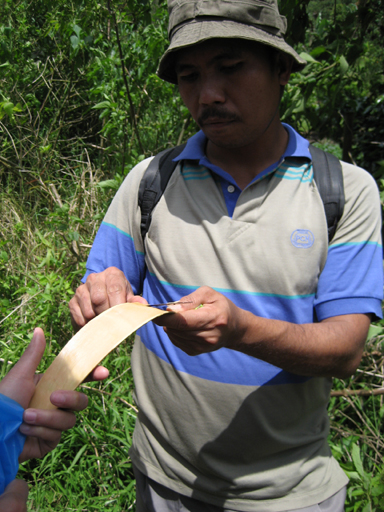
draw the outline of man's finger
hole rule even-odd
[[[0,511],[5,512],[27,512],[26,504],[29,492],[27,483],[23,480],[13,480],[5,489],[4,493],[0,497]]]
[[[20,430],[27,435],[31,435],[32,430],[37,431],[37,428],[41,428],[51,430],[56,430],[61,431],[68,430],[74,426],[76,422],[76,417],[74,413],[70,411],[64,411],[59,409],[55,410],[45,410],[33,409],[31,408],[24,411],[23,419],[24,423],[20,426]]]
[[[108,378],[109,374],[109,370],[106,368],[102,366],[97,366],[88,376],[84,381],[85,382],[100,381],[105,379]]]
[[[51,403],[62,409],[68,409],[72,411],[82,411],[87,407],[88,403],[88,397],[83,393],[75,391],[59,390],[52,393],[50,398]],[[47,412],[53,412],[51,411],[44,411]]]
[[[89,293],[84,284],[76,290],[75,296],[69,301],[69,307],[71,318],[72,325],[75,331],[77,331],[87,323],[91,319],[96,316],[91,306],[90,298]],[[88,298],[88,302],[86,297],[81,300],[81,294],[85,294]],[[84,301],[84,306],[82,310],[82,300]]]
[[[96,274],[90,274],[87,279],[86,284],[90,294],[92,306],[94,311],[97,315],[101,313],[112,306],[127,302],[127,300],[133,293],[130,285],[123,272],[119,269],[115,267],[110,267],[100,273]]]
[[[137,295],[132,295],[127,298],[127,302],[132,303],[140,303],[147,306],[148,302],[144,297]]]
[[[133,296],[133,292],[129,282],[121,271],[116,272],[113,268],[106,278],[106,286],[108,297],[110,307],[121,304],[127,302],[129,297]]]

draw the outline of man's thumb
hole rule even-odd
[[[30,343],[19,360],[11,371],[17,378],[31,378],[35,373],[44,353],[46,344],[43,330],[40,328],[36,328],[34,332],[33,337]]]
[[[9,372],[0,383],[0,393],[1,393],[16,401],[23,407],[27,407],[33,394],[34,390],[33,378],[38,365],[40,362],[44,353],[46,343],[44,334],[41,328],[36,328],[32,339],[29,345],[17,363]]]

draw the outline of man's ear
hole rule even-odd
[[[288,83],[292,71],[293,59],[291,56],[285,53],[279,52],[277,66],[280,84],[280,85],[284,86]]]

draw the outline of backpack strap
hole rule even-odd
[[[186,144],[185,144],[166,150],[156,155],[150,163],[144,174],[140,184],[138,198],[138,203],[141,210],[141,233],[143,241],[151,223],[152,212],[160,199],[178,162],[171,161],[175,158],[182,152]]]
[[[336,231],[337,225],[343,213],[345,202],[343,177],[342,172],[341,163],[335,156],[309,144],[309,148],[312,158],[314,177],[317,186],[324,206],[328,229],[328,241],[331,242]]]

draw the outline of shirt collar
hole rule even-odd
[[[304,157],[312,160],[309,150],[309,142],[295,131],[291,126],[285,123],[282,123],[288,132],[289,138],[288,144],[282,158],[297,157]],[[182,160],[202,160],[205,156],[206,138],[203,132],[201,130],[188,140],[185,149],[173,160],[176,162]]]

